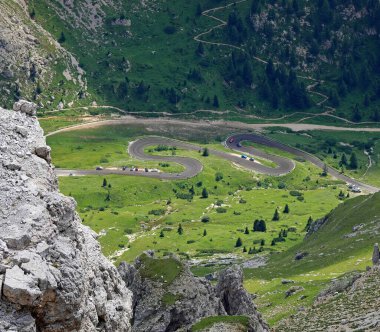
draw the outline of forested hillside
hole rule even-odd
[[[156,0],[142,2],[137,0],[125,2],[108,0],[95,5],[86,0],[72,2],[53,0],[30,1],[29,6],[30,18],[50,32],[62,46],[74,54],[87,74],[88,89],[75,104],[89,105],[93,100],[99,104],[115,106],[132,113],[160,114],[166,112],[185,115],[200,110],[215,110],[231,118],[255,116],[270,118],[299,111],[324,114],[332,117],[342,117],[350,121],[379,121],[380,89],[380,49],[379,45],[380,21],[380,5],[378,0],[285,0],[281,1],[245,0],[235,2],[212,0],[195,2]],[[42,94],[35,98],[42,101],[47,97]],[[62,101],[67,104],[64,95]]]

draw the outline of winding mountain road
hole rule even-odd
[[[290,172],[295,168],[295,164],[293,160],[287,158],[264,152],[253,147],[244,147],[241,143],[246,141],[267,146],[267,147],[276,148],[302,158],[312,163],[323,170],[325,164],[316,157],[305,152],[270,139],[262,135],[249,133],[251,134],[238,134],[228,137],[224,145],[231,150],[231,153],[214,149],[209,149],[209,154],[217,156],[249,170],[272,176],[278,176],[286,174]],[[156,136],[148,136],[130,143],[128,150],[129,154],[136,159],[169,162],[174,162],[182,165],[186,169],[179,173],[174,173],[135,171],[131,169],[72,170],[56,169],[57,176],[82,175],[104,175],[113,174],[135,176],[141,176],[166,180],[185,179],[192,178],[201,172],[203,168],[202,163],[198,160],[193,158],[176,156],[165,156],[153,155],[145,153],[145,148],[160,145],[165,145],[195,151],[201,151],[202,147],[197,145],[173,139]],[[380,189],[350,178],[330,167],[327,168],[330,175],[347,183],[358,186],[371,193],[379,191]],[[240,156],[243,154],[266,159],[274,163],[275,167],[266,166],[256,161],[245,159]]]

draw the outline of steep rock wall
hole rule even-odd
[[[50,148],[46,146],[42,131],[35,116],[35,105],[25,102],[15,103],[15,111],[0,109],[0,287],[1,291],[0,310],[0,331],[130,331],[130,320],[132,316],[132,296],[113,265],[102,255],[94,232],[81,224],[81,220],[75,211],[76,204],[74,200],[59,193],[55,174],[50,163]]]

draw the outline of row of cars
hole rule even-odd
[[[255,161],[256,160],[252,157],[250,157],[248,156],[243,154],[242,156],[241,154],[241,158],[244,159],[251,161]],[[235,141],[233,137],[231,137],[228,142],[231,143],[233,143]],[[242,146],[241,142],[238,142],[237,145],[237,147],[240,147],[238,148],[242,147]]]
[[[127,171],[144,172],[152,172],[156,173],[161,172],[157,169],[140,168],[136,167],[132,166],[132,167],[123,166],[122,169],[123,171]],[[103,167],[97,165],[96,170],[99,171],[103,170]]]

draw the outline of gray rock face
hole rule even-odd
[[[175,257],[166,258],[177,263],[180,271],[174,281],[168,282],[155,278],[146,277],[146,260],[156,260],[148,254],[143,260],[137,259],[134,267],[125,263],[121,263],[118,269],[124,280],[133,292],[134,313],[133,330],[137,332],[146,331],[154,332],[188,331],[193,324],[205,317],[224,315],[247,315],[250,319],[250,331],[260,332],[270,330],[261,317],[252,301],[251,297],[245,290],[242,284],[243,278],[242,269],[238,267],[231,268],[222,273],[217,287],[213,287],[209,281],[204,278],[195,277],[191,272],[186,264],[182,263]],[[167,262],[163,258],[160,264],[164,270]]]
[[[0,331],[131,331],[130,320],[132,316],[132,295],[125,285],[117,271],[102,255],[95,234],[88,228],[82,225],[79,217],[75,212],[75,201],[58,193],[57,179],[50,164],[50,149],[46,145],[42,131],[35,117],[31,117],[35,111],[35,105],[21,101],[14,106],[17,112],[0,109],[0,284],[1,288],[0,313]]]
[[[238,264],[220,272],[219,279],[216,289],[216,292],[222,303],[224,308],[228,315],[244,315],[250,317],[250,325],[253,331],[261,332],[269,330],[269,328],[262,318],[252,300],[251,295],[243,288],[243,270]]]

